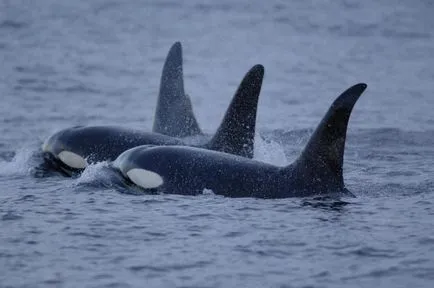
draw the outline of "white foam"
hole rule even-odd
[[[31,167],[31,159],[35,152],[31,149],[26,147],[21,149],[17,151],[15,155],[11,161],[6,161],[0,160],[0,175],[23,175],[28,173]]]
[[[41,146],[42,151],[44,152],[48,152],[48,140],[49,139],[45,140]]]
[[[160,186],[164,183],[163,178],[158,174],[152,171],[146,170],[145,169],[133,168],[126,173],[130,180],[137,185],[145,189],[151,189],[156,188]]]
[[[255,159],[261,161],[278,166],[284,166],[288,165],[288,160],[285,155],[284,148],[276,142],[269,139],[264,140],[258,135],[256,135],[255,140],[255,146],[254,144],[255,149],[254,151]]]
[[[83,169],[87,167],[88,166],[87,162],[84,158],[77,154],[69,151],[63,151],[58,154],[58,157],[63,163],[72,168],[79,169]]]
[[[107,177],[106,168],[109,167],[109,166],[108,162],[104,161],[105,162],[100,162],[93,164],[89,164],[83,172],[79,177],[73,180],[73,185],[92,184],[96,182],[100,181],[104,182],[105,181]]]

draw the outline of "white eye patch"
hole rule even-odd
[[[152,171],[147,170],[138,168],[135,168],[130,170],[126,173],[130,180],[135,184],[145,189],[151,189],[156,188],[160,186],[164,183],[163,178],[158,174]]]
[[[63,151],[58,154],[58,157],[63,163],[72,168],[79,169],[83,169],[87,167],[87,162],[84,158],[79,155],[69,151]]]

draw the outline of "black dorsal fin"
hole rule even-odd
[[[310,184],[320,188],[333,189],[344,189],[343,174],[343,161],[346,137],[348,123],[353,107],[361,95],[368,86],[363,83],[359,83],[349,88],[345,91],[335,100],[322,120],[312,135],[304,150],[296,163],[292,165],[291,169],[296,168],[298,176],[311,178]]]
[[[255,130],[256,120],[258,101],[262,85],[264,74],[264,67],[258,64],[252,67],[247,73],[240,84],[220,125],[216,133],[207,146],[210,149],[225,152],[253,159]]]
[[[174,137],[184,137],[202,134],[201,130],[194,115],[190,98],[184,92],[182,47],[180,42],[176,42],[172,46],[168,54],[164,65],[160,82],[160,87],[158,100],[154,119],[153,132],[159,133]]]

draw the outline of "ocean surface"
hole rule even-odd
[[[434,9],[433,0],[370,0],[274,1],[246,0],[166,1],[0,0],[0,287],[425,287],[434,287]],[[234,199],[217,196],[209,191],[200,196],[152,195],[122,192],[110,182],[105,163],[91,165],[79,178],[66,178],[60,175],[41,175],[36,168],[41,164],[40,149],[42,142],[55,131],[74,125],[118,125],[151,130],[163,62],[170,47],[176,40],[183,43],[185,84],[201,127],[210,135],[216,129],[242,77],[254,64],[264,64],[266,72],[258,112],[255,159],[281,166],[291,163],[296,158],[334,99],[348,87],[359,82],[367,82],[368,88],[357,103],[350,120],[344,163],[345,185],[358,197],[337,199]]]

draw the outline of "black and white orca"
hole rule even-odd
[[[352,195],[345,187],[343,177],[343,159],[348,122],[353,108],[356,102],[367,87],[363,82],[351,87],[342,93],[333,103],[311,137],[304,150],[295,162],[285,167],[280,167],[226,153],[191,147],[171,146],[152,147],[148,146],[141,146],[125,151],[114,161],[113,166],[127,179],[147,191],[194,195],[202,193],[204,189],[210,189],[216,194],[232,197],[281,198],[337,194],[342,195]]]
[[[47,162],[69,175],[85,168],[91,163],[114,160],[124,151],[140,145],[192,145],[180,137],[193,136],[202,134],[193,113],[190,99],[184,92],[181,43],[177,42],[172,46],[165,63],[163,70],[153,132],[147,132],[116,126],[81,126],[65,129],[55,133],[45,141],[42,148]],[[258,100],[264,75],[264,67],[260,65],[255,65],[248,71],[237,90],[218,130],[210,141],[199,147],[230,153],[251,158],[253,157],[253,147]]]

